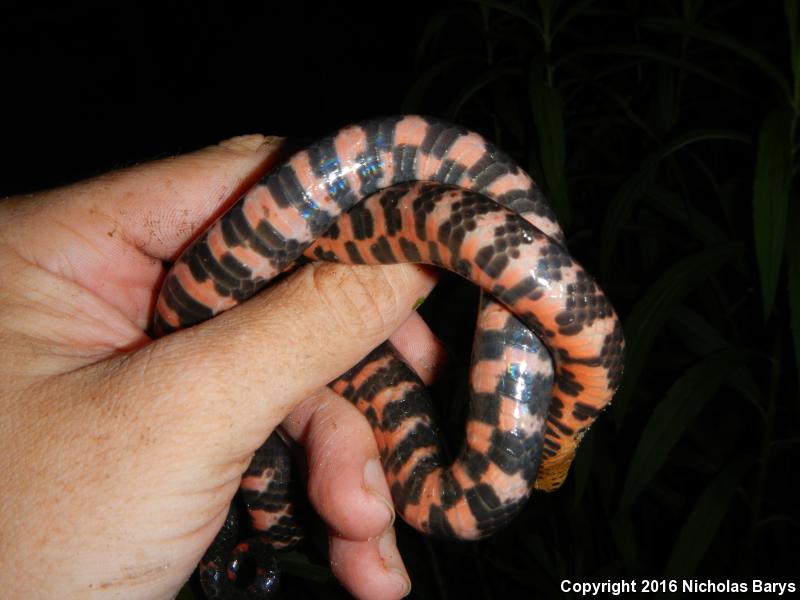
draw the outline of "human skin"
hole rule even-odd
[[[395,544],[390,494],[377,459],[379,453],[367,422],[352,406],[324,386],[389,336],[419,374],[429,382],[441,363],[443,350],[412,309],[436,282],[430,271],[418,266],[355,267],[311,263],[243,304],[204,323],[153,341],[146,332],[166,260],[171,260],[274,162],[280,140],[256,135],[236,138],[194,153],[118,171],[66,187],[0,202],[0,504],[0,587],[5,598],[172,598],[187,580],[225,518],[229,504],[254,451],[277,426],[305,447],[308,458],[308,492],[312,503],[329,528],[331,566],[336,576],[355,597],[397,599],[408,592],[410,583]]]

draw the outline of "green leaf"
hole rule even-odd
[[[660,49],[639,43],[635,44],[610,43],[608,44],[594,44],[578,48],[564,55],[556,64],[556,69],[563,63],[572,63],[586,56],[592,56],[613,55],[635,57],[643,60],[632,63],[629,67],[639,66],[645,61],[651,61],[675,67],[681,71],[694,74],[702,78],[715,83],[739,95],[749,97],[753,96],[749,91],[739,86],[736,82],[727,80],[716,73],[695,62],[685,59],[676,57]]]
[[[777,85],[785,100],[790,103],[792,96],[786,79],[779,69],[774,66],[772,62],[752,48],[743,44],[740,40],[733,36],[725,33],[707,30],[694,24],[675,18],[646,18],[639,21],[641,27],[666,33],[674,33],[701,40],[724,48],[736,54],[750,62],[760,70],[764,76],[770,79]]]
[[[532,15],[525,11],[510,3],[488,0],[470,0],[484,7],[491,8],[507,13],[520,19],[532,26],[543,41],[543,28],[540,22],[535,19]]]
[[[756,161],[753,202],[755,245],[761,283],[764,321],[766,321],[773,308],[779,277],[784,245],[789,198],[793,170],[791,133],[792,127],[792,113],[786,110],[773,110],[765,118],[760,131]]]
[[[558,575],[556,561],[554,554],[558,551],[550,545],[545,544],[541,535],[537,534],[536,535],[522,536],[524,541],[526,552],[535,559],[535,564],[544,570],[552,579],[556,579]]]
[[[557,90],[551,85],[544,81],[543,68],[532,68],[530,83],[530,98],[533,118],[539,143],[539,158],[545,182],[545,187],[554,210],[563,226],[568,227],[570,218],[565,182],[565,136],[561,101]]]
[[[421,65],[423,56],[428,49],[434,45],[445,29],[448,21],[462,13],[464,9],[452,9],[440,11],[433,15],[428,19],[424,28],[418,37],[416,57],[416,64]]]
[[[681,149],[692,144],[702,141],[713,140],[718,140],[731,141],[745,143],[751,143],[751,138],[746,134],[737,130],[724,129],[718,128],[702,128],[704,129],[691,130],[677,135],[664,144],[659,150],[659,158],[662,159],[667,157]]]
[[[480,90],[495,81],[505,77],[516,77],[522,74],[521,69],[512,67],[490,67],[481,73],[466,84],[456,96],[447,111],[448,118],[456,120],[464,104],[477,94]]]
[[[527,106],[512,92],[516,89],[515,82],[510,81],[508,85],[494,84],[491,89],[493,108],[491,115],[497,125],[497,130],[494,135],[495,142],[504,147],[506,143],[501,140],[501,134],[512,138],[517,147],[529,149],[530,143],[528,129],[527,111]]]
[[[550,25],[553,19],[554,14],[556,9],[556,0],[539,0],[538,2],[543,23],[545,24],[545,30],[549,30]]]
[[[784,0],[784,4],[790,41],[791,56],[793,68],[796,72],[797,66],[797,57],[796,53],[798,45],[798,3],[794,0]]]
[[[684,306],[680,306],[671,313],[670,320],[682,340],[697,356],[703,356],[720,351],[730,346],[730,342],[718,331],[699,313]]]
[[[796,0],[785,0],[784,5],[789,33],[790,43],[791,63],[794,83],[793,94],[793,106],[795,111],[800,110],[800,48],[798,36],[798,4]]]
[[[631,99],[620,94],[611,87],[602,85],[594,85],[593,88],[597,94],[601,94],[617,105],[625,117],[633,124],[639,128],[650,138],[654,141],[658,142],[658,137],[647,123],[630,106]],[[595,128],[601,125],[599,118],[595,117],[592,120]]]
[[[451,71],[454,67],[460,63],[472,63],[477,65],[481,64],[482,58],[476,55],[460,55],[444,59],[428,68],[428,69],[418,76],[403,99],[402,106],[402,111],[406,113],[415,113],[420,111],[425,106],[424,97],[432,83],[441,78],[442,74]]]
[[[609,202],[604,220],[601,237],[601,270],[604,276],[610,272],[613,252],[623,227],[630,219],[636,205],[652,181],[656,162],[653,158],[649,157],[644,162],[639,171],[627,179],[620,187]]]
[[[657,85],[658,93],[656,94],[655,103],[658,108],[659,119],[660,121],[658,129],[661,131],[668,131],[672,130],[676,123],[678,117],[681,104],[681,88],[679,81],[681,77],[680,72],[672,68],[665,64],[660,64],[658,70]]]
[[[698,210],[694,203],[686,202],[679,193],[671,191],[660,186],[654,185],[650,187],[648,195],[645,200],[646,204],[688,231],[697,239],[708,245],[720,244],[728,241],[727,237],[715,222]]]
[[[796,370],[798,377],[798,384],[800,384],[800,236],[795,232],[800,232],[800,198],[793,197],[789,218],[789,230],[796,233],[790,236],[786,246],[787,258],[789,306],[790,312],[790,319],[794,350]]]
[[[661,402],[657,405],[643,431],[633,455],[620,499],[620,512],[627,511],[641,491],[650,483],[664,463],[670,451],[689,427],[705,404],[713,397],[719,387],[743,359],[744,353],[738,349],[727,349],[704,358],[687,369],[669,389]]]
[[[731,345],[730,341],[718,331],[700,314],[681,305],[671,315],[670,322],[674,325],[676,333],[688,347],[698,356],[702,356],[725,349]],[[727,383],[741,395],[757,413],[760,418],[764,419],[763,396],[763,390],[746,364],[742,364],[734,371],[730,373]]]
[[[578,2],[569,3],[560,18],[554,21],[551,34],[553,37],[568,23],[574,18],[582,14],[580,13],[588,14],[587,9],[597,0],[583,0]]]
[[[637,563],[637,545],[635,531],[631,517],[628,513],[618,513],[611,521],[610,525],[613,539],[628,572],[633,572]]]
[[[705,128],[680,133],[662,144],[657,150],[644,159],[638,172],[631,176],[620,188],[609,203],[603,225],[601,249],[601,268],[603,273],[607,273],[611,270],[612,256],[622,229],[629,221],[639,200],[649,191],[652,181],[661,160],[694,143],[711,140],[722,140],[748,143],[750,139],[747,135],[735,130]]]
[[[752,460],[748,459],[740,459],[723,470],[704,490],[684,524],[678,536],[665,569],[665,578],[682,578],[692,576],[696,570],[719,528],[736,491],[740,481],[750,468]]]
[[[660,330],[675,308],[679,306],[687,295],[706,280],[709,276],[721,267],[739,258],[742,248],[734,243],[707,248],[677,262],[658,278],[634,307],[624,325],[626,341],[626,357],[625,374],[622,385],[612,404],[612,412],[618,428],[621,424],[631,395],[635,389],[644,366],[648,360],[650,350]]]
[[[325,583],[334,579],[332,571],[327,567],[311,563],[307,556],[297,551],[282,552],[277,555],[280,567],[282,571],[292,574],[304,579],[314,581],[318,583]]]

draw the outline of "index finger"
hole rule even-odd
[[[74,209],[86,211],[101,208],[109,220],[119,228],[121,238],[148,256],[163,260],[172,260],[183,247],[221,214],[277,160],[282,138],[252,134],[233,138],[192,153],[169,158],[107,174],[81,184],[83,189],[74,202]],[[97,205],[99,198],[104,202],[102,208]]]
[[[260,177],[278,158],[281,138],[250,135],[232,139],[196,152],[116,171],[64,187],[10,200],[2,205],[4,226],[0,235],[22,260],[80,286],[111,305],[139,327],[146,327],[157,287],[163,275],[162,260],[170,260]]]

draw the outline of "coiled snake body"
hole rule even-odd
[[[245,300],[302,257],[356,264],[422,262],[450,269],[479,285],[485,292],[478,317],[470,381],[471,397],[464,448],[452,466],[443,464],[429,400],[420,381],[386,343],[330,385],[356,405],[372,424],[397,510],[408,523],[423,532],[451,538],[474,539],[489,535],[512,520],[533,489],[553,490],[563,482],[581,437],[612,397],[621,377],[624,343],[619,319],[595,281],[569,256],[553,213],[533,181],[504,153],[477,134],[436,119],[404,116],[367,121],[347,127],[318,141],[263,178],[183,252],[166,277],[156,308],[155,331],[160,334],[198,323]],[[244,592],[231,585],[246,552],[267,554],[296,537],[290,509],[283,500],[285,467],[274,435],[257,453],[241,485],[259,541],[239,544],[230,562],[223,547],[233,533],[231,518],[201,564],[204,585],[209,595],[246,597],[270,590],[271,580],[259,570],[254,584]]]

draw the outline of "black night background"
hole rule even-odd
[[[426,539],[400,523],[397,540],[414,584],[411,597],[420,599],[572,597],[560,591],[560,582],[635,579],[786,580],[797,576],[800,557],[797,470],[800,457],[800,209],[797,192],[797,124],[800,113],[800,9],[792,2],[478,0],[383,3],[295,2],[163,2],[155,9],[140,3],[65,3],[49,8],[7,1],[0,10],[0,69],[3,92],[0,197],[53,187],[140,162],[193,150],[235,135],[256,132],[289,137],[299,146],[354,120],[400,113],[432,114],[477,130],[514,156],[544,188],[563,224],[571,253],[599,280],[624,322],[628,358],[621,391],[584,440],[567,483],[554,494],[537,494],[510,528],[485,542],[458,544]],[[448,277],[421,310],[454,355],[452,371],[437,387],[442,422],[456,451],[462,437],[468,360],[477,292],[455,277]],[[346,598],[327,568],[325,537],[313,534],[303,547],[285,558],[281,598]],[[193,581],[180,598],[203,597]]]

